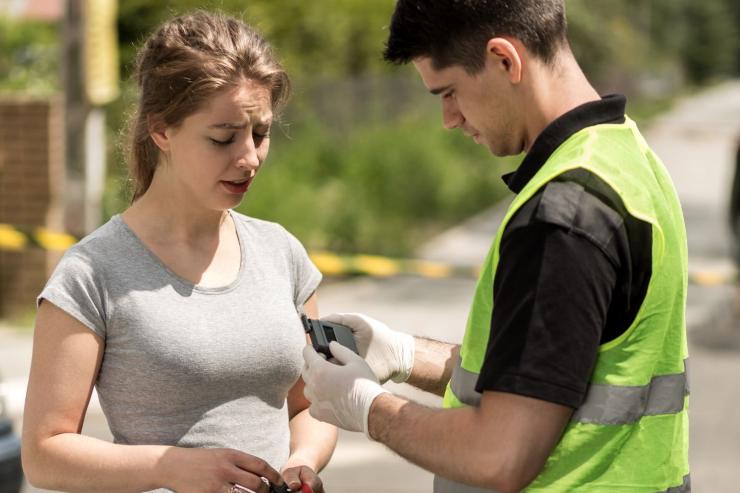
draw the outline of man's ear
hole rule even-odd
[[[497,37],[489,40],[486,47],[486,51],[487,63],[491,63],[494,68],[501,71],[509,80],[513,84],[518,84],[522,80],[523,59],[519,51],[525,48],[515,40],[501,37]]]
[[[160,122],[149,120],[149,133],[156,146],[163,152],[167,153],[170,149],[170,142],[169,137],[166,126]]]

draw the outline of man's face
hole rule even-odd
[[[421,57],[412,61],[430,93],[441,96],[443,124],[446,129],[459,128],[466,135],[472,138],[476,143],[487,146],[494,155],[501,156],[518,154],[523,150],[516,123],[515,106],[511,86],[504,76],[488,65],[476,75],[469,75],[459,64],[436,71],[429,57]]]

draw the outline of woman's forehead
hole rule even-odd
[[[242,124],[246,122],[257,123],[268,123],[272,120],[271,90],[266,86],[249,81],[245,81],[235,87],[216,93],[203,107],[199,113],[202,118],[208,121],[210,126],[217,125],[226,127],[230,126],[220,124]]]

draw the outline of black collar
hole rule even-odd
[[[571,136],[584,128],[595,125],[607,123],[625,123],[625,114],[626,98],[622,95],[607,95],[600,100],[586,103],[577,107],[562,115],[547,126],[537,138],[520,165],[514,172],[506,174],[502,178],[512,192],[519,193],[538,171],[556,149]]]

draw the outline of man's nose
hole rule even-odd
[[[464,119],[463,118],[456,103],[450,99],[446,98],[442,100],[442,105],[443,127],[449,130],[459,127],[462,123]]]

